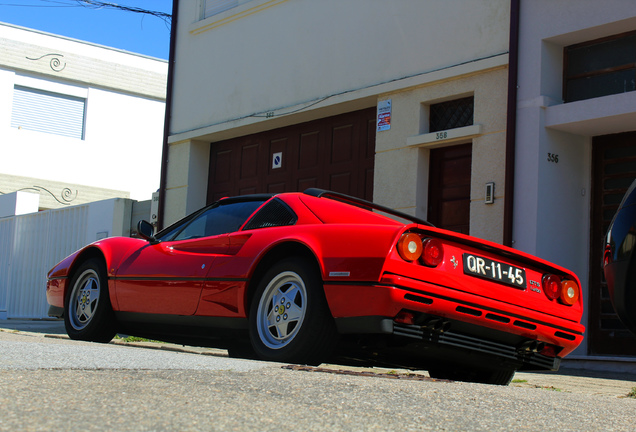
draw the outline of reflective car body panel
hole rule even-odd
[[[342,338],[361,347],[373,346],[372,353],[382,351],[382,361],[409,367],[442,360],[441,351],[460,363],[467,354],[487,365],[493,358],[514,370],[521,368],[557,369],[560,360],[582,342],[584,329],[580,322],[583,311],[579,279],[568,270],[522,252],[476,238],[436,228],[425,222],[363,201],[330,192],[314,192],[230,198],[213,204],[187,217],[148,240],[116,237],[97,241],[68,257],[48,272],[47,301],[57,311],[64,309],[74,271],[89,257],[101,257],[107,266],[109,295],[118,326],[129,333],[174,340],[196,336],[212,338],[226,345],[242,334],[229,331],[247,329],[256,287],[270,268],[290,257],[298,257],[316,267],[329,311]],[[439,262],[432,266],[422,259],[405,259],[400,244],[406,234],[414,235],[422,245],[434,238],[442,255]],[[546,295],[542,280],[549,274],[557,276],[559,281],[572,281],[579,291],[570,305]],[[404,222],[377,212],[387,211]]]
[[[580,285],[577,275],[563,268],[515,250],[481,240],[477,242],[470,237],[433,228],[417,226],[419,230],[428,235],[444,238],[445,261],[436,268],[417,268],[418,264],[404,262],[394,249],[386,261],[379,284],[371,288],[358,285],[325,285],[326,292],[335,317],[378,314],[392,316],[404,309],[431,314],[435,316],[458,320],[562,346],[561,355],[566,355],[575,349],[583,340],[584,326],[579,323],[584,309],[581,297],[572,307],[565,307],[557,301],[548,301],[541,288],[541,279],[546,272],[566,275]],[[523,266],[529,282],[533,284],[522,290],[514,287],[465,274],[460,256],[467,252],[495,259],[507,265]],[[355,301],[364,298],[365,302]]]
[[[625,195],[611,223],[606,236],[603,264],[604,272],[607,283],[611,301],[620,319],[626,327],[636,334],[636,255],[633,251],[636,247],[636,179]]]

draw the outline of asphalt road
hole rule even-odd
[[[83,343],[30,333],[0,331],[0,431],[58,430],[185,431],[195,430],[320,431],[324,430],[371,431],[449,430],[636,431],[636,399],[594,390],[572,391],[554,386],[520,383],[505,387],[432,380],[423,374],[412,376],[378,371],[367,376],[347,375],[348,369],[326,364],[320,369],[289,368],[282,364],[230,359],[219,354],[210,355],[126,346]],[[529,379],[531,374],[518,374]]]

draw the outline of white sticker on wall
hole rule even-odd
[[[272,169],[277,169],[282,167],[282,152],[276,152],[278,153],[273,153],[272,165]]]
[[[391,129],[391,99],[388,100],[380,101],[377,108],[377,131],[385,131]]]

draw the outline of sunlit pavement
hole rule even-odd
[[[547,391],[564,392],[614,397],[627,397],[636,393],[636,362],[622,362],[615,368],[607,363],[588,361],[584,362],[576,361],[567,362],[567,359],[563,361],[561,369],[556,372],[517,372],[510,386],[514,387],[539,388]],[[29,333],[36,337],[67,338],[64,326],[63,320],[31,320],[9,319],[0,321],[0,331],[11,332]],[[358,368],[332,364],[323,364],[312,372],[340,374],[345,373],[352,373],[364,375],[370,378],[385,378],[422,379],[428,376],[425,371],[394,370],[383,368]],[[119,339],[112,343],[131,345],[148,348],[193,353],[204,355],[227,356],[226,351],[217,349],[149,342],[129,342]]]

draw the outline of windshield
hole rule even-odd
[[[178,223],[157,235],[157,239],[161,241],[173,241],[191,239],[218,235],[237,231],[254,212],[259,207],[266,201],[264,200],[256,200],[254,201],[234,202],[226,204],[222,201],[211,206]]]

